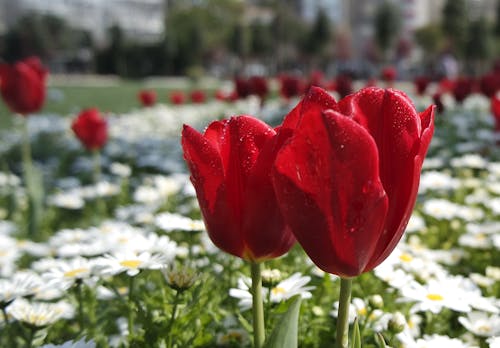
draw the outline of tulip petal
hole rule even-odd
[[[384,254],[389,245],[394,246],[401,237],[403,233],[414,205],[416,192],[418,188],[418,180],[420,169],[415,167],[415,158],[419,153],[421,143],[420,139],[422,131],[421,120],[409,98],[404,93],[389,89],[385,90],[374,87],[363,90],[342,100],[338,105],[344,114],[350,115],[358,122],[366,128],[374,139],[377,145],[380,159],[380,177],[390,202],[385,229],[379,240],[373,259],[380,259],[376,255]]]
[[[343,276],[354,276],[360,274],[370,259],[383,225],[387,209],[387,198],[379,178],[377,147],[369,133],[361,126],[349,118],[331,110],[308,109],[288,143],[282,148],[277,157],[273,174],[275,189],[285,219],[306,252],[317,265],[325,271]]]
[[[292,233],[288,229],[283,220],[277,201],[270,175],[277,153],[281,147],[284,140],[282,137],[275,136],[267,141],[261,150],[250,175],[248,181],[245,199],[247,203],[246,208],[250,214],[245,215],[243,230],[245,233],[245,238],[248,248],[251,252],[251,259],[264,258],[272,258],[284,254],[295,243],[295,239]]]
[[[281,130],[286,129],[295,129],[300,121],[304,114],[308,112],[318,112],[319,110],[323,110],[330,109],[335,111],[339,111],[336,100],[327,92],[323,89],[315,86],[312,86],[304,97],[288,114],[285,119],[281,128]]]
[[[184,157],[192,174],[191,179],[196,190],[199,196],[209,209],[210,214],[214,209],[217,193],[223,181],[223,173],[222,164],[218,153],[215,147],[197,131],[190,126],[184,125],[182,133],[182,146],[184,153]]]

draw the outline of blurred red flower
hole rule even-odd
[[[26,59],[19,61],[12,65],[4,64],[0,64],[0,91],[3,99],[11,111],[24,115],[39,111],[42,107],[45,100],[46,90],[46,77],[48,72],[43,66],[38,57],[31,57]]]
[[[77,137],[88,150],[97,150],[103,147],[107,141],[108,135],[108,129],[106,120],[102,118],[99,112],[96,108],[84,109],[73,121],[71,128]]]
[[[138,93],[138,97],[141,103],[144,107],[148,107],[154,105],[156,102],[157,96],[155,91],[151,90],[143,90]]]

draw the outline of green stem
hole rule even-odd
[[[171,348],[172,346],[172,335],[171,333],[177,312],[180,297],[181,293],[180,291],[176,290],[173,306],[171,314],[166,332],[167,332],[167,348]]]
[[[133,300],[134,292],[134,281],[135,277],[133,276],[129,276],[129,283],[128,304],[128,324],[129,338],[133,337],[134,331],[134,298]]]
[[[10,333],[10,325],[7,312],[6,310],[6,306],[2,306],[2,312],[4,319],[4,332],[11,347],[12,346],[13,347],[14,346],[13,337]]]
[[[99,150],[100,149],[94,149],[93,151],[92,149],[93,163],[93,174],[94,184],[96,185],[96,189],[101,179],[102,174],[101,169],[101,154]],[[97,212],[99,216],[100,217],[104,216],[106,212],[106,209],[104,204],[104,200],[99,196],[96,197]]]
[[[336,335],[336,348],[347,348],[348,346],[349,317],[349,310],[351,293],[352,283],[352,278],[341,278],[340,291],[339,305],[338,312],[338,317]]]
[[[253,320],[253,324],[254,348],[261,348],[265,341],[264,313],[263,311],[262,288],[261,265],[260,263],[251,261],[252,296]]]
[[[33,344],[33,340],[37,329],[33,327],[31,327],[29,337],[27,343],[27,348],[31,348]]]
[[[28,209],[29,213],[28,230],[29,237],[33,238],[37,232],[38,228],[38,213],[35,200],[34,193],[34,173],[32,155],[29,130],[28,123],[28,119],[24,116],[23,129],[23,137],[21,153],[23,166],[23,173],[28,199]]]
[[[76,283],[76,292],[78,304],[78,311],[80,331],[82,332],[84,328],[84,322],[83,303],[82,284],[82,280],[78,279]]]
[[[96,185],[99,181],[101,177],[101,159],[100,152],[98,149],[94,149],[93,151],[92,149],[93,155],[93,169],[94,181]]]

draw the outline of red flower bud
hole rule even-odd
[[[177,105],[184,104],[186,99],[186,97],[184,93],[180,91],[175,91],[170,94],[170,100],[172,104]]]
[[[206,97],[205,93],[201,90],[193,90],[191,93],[191,101],[194,103],[204,103],[206,99]]]
[[[416,199],[422,164],[433,133],[434,108],[430,107],[419,115],[407,96],[401,92],[372,87],[364,89],[343,99],[338,104],[325,90],[313,88],[286,118],[280,132],[288,133],[289,138],[277,155],[272,175],[276,194],[285,221],[313,262],[324,271],[344,277],[352,277],[371,270],[388,257],[402,236],[411,214]]]
[[[497,96],[493,96],[491,99],[491,111],[495,120],[495,129],[496,131],[500,131],[500,98]]]
[[[239,116],[226,120],[212,122],[203,134],[186,125],[184,126],[182,134],[182,145],[185,159],[191,173],[191,179],[197,194],[198,200],[208,233],[214,244],[224,251],[247,260],[257,261],[277,257],[287,252],[294,243],[295,239],[285,224],[279,209],[270,176],[271,168],[280,143],[274,129],[258,119],[248,116]]]
[[[9,108],[14,112],[24,115],[39,111],[42,107],[45,100],[46,88],[45,83],[47,71],[42,65],[40,61],[37,57],[31,57],[18,62],[13,65],[3,64],[0,65],[0,90],[2,97]]]
[[[145,107],[153,106],[156,102],[157,96],[155,91],[151,90],[143,90],[139,92],[138,97],[142,105]]]
[[[90,108],[82,111],[72,123],[72,129],[76,136],[87,149],[94,150],[102,148],[106,142],[108,137],[107,124],[106,120],[102,118],[99,112],[96,108]]]

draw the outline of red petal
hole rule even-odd
[[[305,113],[293,136],[278,154],[275,164],[274,182],[276,191],[285,219],[299,241],[313,261],[325,271],[343,276],[354,276],[360,274],[369,260],[383,226],[387,207],[387,200],[378,175],[378,158],[376,144],[365,129],[349,118],[333,111],[322,113],[312,108]]]
[[[387,216],[386,228],[378,243],[375,255],[382,255],[388,247],[392,247],[401,238],[414,205],[420,172],[420,168],[415,168],[415,158],[418,154],[421,147],[420,140],[422,129],[421,120],[409,98],[403,93],[389,89],[385,90],[373,87],[365,89],[340,101],[339,106],[343,112],[350,115],[368,130],[377,144],[380,160],[380,177],[389,200],[389,210]]]
[[[312,86],[302,100],[289,113],[285,118],[281,129],[295,129],[303,116],[304,112],[316,112],[320,110],[325,110],[330,109],[335,111],[339,111],[337,104],[335,100],[328,92],[321,88],[314,86]]]

